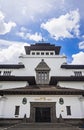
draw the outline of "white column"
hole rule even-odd
[[[82,96],[79,98],[80,100],[81,114],[82,118],[84,118],[84,97]]]
[[[3,96],[0,96],[0,118],[3,118],[4,116],[5,103],[7,98]]]

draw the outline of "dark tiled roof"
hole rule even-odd
[[[24,68],[26,67],[22,64],[0,64],[0,69],[17,69]]]
[[[84,81],[84,76],[51,76],[50,81],[50,83],[48,84],[52,85],[56,85],[58,81],[74,81],[79,82],[80,81]],[[34,84],[32,85],[36,84],[35,77],[33,76],[0,76],[0,81],[28,81],[30,85],[31,83],[31,85]]]
[[[45,85],[43,88],[39,87],[34,88],[36,87],[34,86],[30,86],[32,87],[27,86],[29,87],[18,88],[12,89],[0,90],[0,95],[18,95],[16,94],[24,95],[22,94],[27,95],[84,95],[84,90],[77,89],[67,88],[60,88],[62,87],[56,88],[56,86],[46,87],[46,88],[45,90]]]
[[[84,76],[51,76],[50,80],[50,84],[55,84],[53,85],[57,84],[58,81],[74,81],[79,82],[80,81],[84,81]]]
[[[25,48],[26,54],[30,54],[30,52],[31,50],[36,51],[55,51],[55,54],[59,54],[61,46],[60,48],[60,46],[56,46],[49,43],[36,43],[35,45],[27,46],[25,46]]]
[[[0,76],[0,81],[28,81],[29,85],[33,85],[36,84],[35,77],[33,76]]]
[[[42,60],[37,66],[35,69],[36,70],[48,70],[49,72],[50,69],[48,65],[43,61],[45,60]]]
[[[65,64],[61,65],[61,68],[70,69],[84,69],[84,65],[66,65],[68,64],[64,65]]]

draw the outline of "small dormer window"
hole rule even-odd
[[[35,69],[36,71],[36,83],[39,84],[49,84],[49,73],[50,69],[46,63],[45,63],[43,59],[42,60],[37,66]]]
[[[49,81],[49,76],[48,72],[44,71],[39,71],[38,73],[37,71],[38,84],[47,84],[48,79]]]

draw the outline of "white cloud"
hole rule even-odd
[[[41,34],[36,32],[35,34],[31,34],[29,33],[26,35],[28,39],[29,38],[31,40],[37,41],[37,42],[42,40],[42,35]]]
[[[43,23],[41,24],[41,28],[42,28],[48,31],[53,38],[57,40],[61,38],[61,39],[65,38],[69,38],[78,37],[79,35],[79,24],[80,18],[78,8],[77,10],[71,11],[68,13],[64,15],[62,15],[58,18],[53,18],[49,20],[45,23]]]
[[[4,18],[4,16],[2,12],[0,10],[0,20],[3,20]]]
[[[79,49],[84,49],[84,41],[83,41],[79,43]]]
[[[24,38],[22,39],[27,39],[32,40],[37,42],[42,40],[42,36],[41,33],[35,32],[37,33],[33,34],[25,32],[25,29],[24,31],[18,32],[15,34],[18,35],[20,37]]]
[[[82,35],[82,38],[84,38],[84,35]]]
[[[54,12],[54,10],[58,11],[62,4],[64,4],[64,1],[62,0],[40,0],[42,1],[38,0],[13,0],[15,1],[11,0],[0,0],[0,9],[6,14],[7,18],[7,19],[11,19],[10,18],[18,24],[21,25],[30,22],[30,20],[34,21],[37,20],[38,22],[39,18],[43,17],[44,18],[46,14],[48,17],[50,14],[50,13]],[[45,12],[45,15],[44,14]]]
[[[16,35],[24,39],[26,39],[25,33],[23,32],[17,32]]]
[[[21,25],[30,22],[30,20],[35,20],[39,21],[40,18],[44,19],[43,20],[48,17],[48,18],[50,17],[51,19],[51,15],[59,16],[60,14],[64,14],[63,13],[68,11],[71,10],[78,8],[79,8],[81,14],[82,13],[84,17],[83,9],[84,10],[83,4],[84,6],[84,0],[78,1],[77,2],[74,0],[0,0],[0,8],[5,14],[8,21],[11,17],[11,20],[15,21],[17,24]]]
[[[82,52],[80,52],[76,54],[72,55],[73,61],[72,59],[72,64],[84,64],[84,52],[80,51]]]
[[[76,54],[74,54],[72,55],[73,61],[72,59],[72,64],[84,64],[84,52],[82,51]],[[84,50],[84,41],[83,41],[79,43],[79,49]]]
[[[5,40],[0,39],[0,49],[8,47],[14,43],[12,43],[10,42]]]
[[[11,21],[7,23],[4,21],[5,16],[4,15],[0,10],[0,34],[4,35],[5,34],[11,31],[12,27],[15,27],[16,25],[17,24]]]
[[[18,63],[18,57],[22,52],[24,55],[25,51],[24,53],[24,46],[26,45],[30,45],[26,43],[16,42],[6,41],[4,40],[0,40],[0,63]]]

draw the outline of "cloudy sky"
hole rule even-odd
[[[63,54],[67,55],[67,61],[68,63],[79,64],[84,64],[84,0],[0,0],[0,63],[17,63],[17,57],[22,53],[24,53],[24,46],[26,45],[33,44],[37,42],[41,42],[43,38],[46,43],[50,42],[50,43],[58,45],[62,47],[60,53]]]

